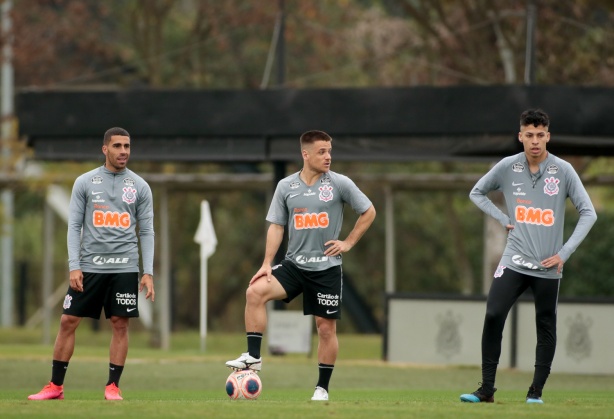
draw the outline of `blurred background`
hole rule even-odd
[[[2,327],[40,327],[44,296],[67,285],[66,226],[58,210],[45,212],[50,184],[69,192],[75,177],[101,164],[104,156],[54,159],[39,158],[13,107],[15,97],[38,92],[225,91],[292,91],[296,90],[496,86],[566,86],[608,90],[614,86],[614,2],[603,0],[556,1],[452,0],[131,0],[113,1],[81,0],[3,0],[3,46],[2,217]],[[371,199],[379,213],[376,221],[356,247],[343,258],[350,311],[338,325],[339,332],[380,334],[385,321],[385,292],[469,296],[484,295],[493,271],[485,260],[506,238],[499,233],[488,234],[488,222],[467,197],[472,184],[500,158],[489,156],[439,160],[430,158],[402,161],[334,160],[332,170],[349,175]],[[276,178],[302,168],[298,143],[300,132],[294,132],[295,158],[280,165],[270,161],[139,160],[139,132],[125,126],[133,137],[131,169],[151,180],[156,206],[156,281],[159,300],[168,292],[171,331],[198,330],[201,262],[199,244],[194,241],[202,199],[209,203],[218,243],[208,261],[207,328],[215,332],[242,332],[245,286],[262,263],[266,227],[265,218]],[[563,155],[583,177],[598,212],[597,225],[565,266],[561,297],[613,297],[614,283],[610,272],[614,246],[612,158],[600,152]],[[510,125],[509,141],[513,143],[520,109],[510,114],[489,115]],[[566,238],[578,219],[571,203],[567,213]],[[166,175],[176,181],[162,190],[154,175]],[[342,237],[350,231],[357,215],[347,212]],[[52,323],[61,313],[61,298],[52,302]],[[552,145],[557,141],[557,120],[552,120]],[[161,227],[161,210],[169,213],[168,226]],[[169,253],[169,265],[160,267],[163,252]],[[209,175],[206,185],[189,175]],[[396,180],[392,193],[382,177]],[[394,231],[394,246],[387,242],[386,231]],[[53,286],[42,287],[46,274]],[[489,109],[474,109],[477,118]],[[96,140],[101,146],[104,129]],[[247,118],[246,127],[257,122]],[[159,234],[165,227],[171,235]]]

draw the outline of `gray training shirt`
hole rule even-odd
[[[547,278],[561,278],[563,274],[558,274],[556,266],[548,269],[541,265],[541,261],[557,254],[566,262],[586,236],[597,218],[593,205],[578,175],[569,163],[549,153],[547,157],[539,166],[539,173],[531,174],[525,152],[505,158],[498,163],[477,182],[470,194],[470,198],[482,211],[498,220],[502,226],[513,225],[514,229],[509,232],[506,246],[494,277],[500,277],[505,268],[529,275]],[[581,217],[568,241],[563,245],[563,231],[565,211],[565,201],[568,196]],[[489,191],[498,190],[503,191],[509,216],[498,209],[486,195]]]
[[[330,171],[323,174],[314,185],[308,186],[300,179],[299,172],[293,174],[281,180],[278,184],[272,200],[266,220],[272,223],[287,226],[289,237],[286,258],[296,264],[299,268],[309,271],[320,271],[342,264],[341,256],[330,258],[324,255],[326,242],[338,239],[342,224],[344,203],[348,203],[356,213],[362,214],[370,208],[372,203],[347,176]]]
[[[143,273],[153,275],[154,237],[153,220],[153,201],[150,187],[141,177],[128,169],[115,173],[102,166],[78,177],[74,183],[69,208],[68,233],[68,254],[70,271],[79,269],[84,272],[103,273],[139,272],[139,258],[136,226],[138,223],[143,263]]]

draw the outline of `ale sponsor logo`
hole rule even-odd
[[[126,264],[129,262],[130,258],[115,257],[111,257],[107,258],[100,256],[94,256],[92,260],[93,263],[97,265],[112,264]]]
[[[513,256],[512,257],[512,262],[517,265],[528,269],[533,270],[542,269],[542,267],[536,263],[525,260],[521,255],[515,255]]]
[[[297,255],[295,259],[295,260],[298,264],[315,263],[320,263],[328,261],[328,257],[327,256],[307,257],[303,255]]]

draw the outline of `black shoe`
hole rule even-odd
[[[492,392],[487,392],[481,385],[477,390],[470,394],[462,394],[459,399],[463,402],[480,403],[478,402],[493,403],[494,401],[494,393],[498,390],[495,388],[492,389]]]
[[[530,386],[526,398],[526,402],[529,403],[534,403],[543,404],[543,400],[541,399],[542,393],[542,389],[537,388],[533,386]]]

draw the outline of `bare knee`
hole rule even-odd
[[[336,335],[336,322],[334,319],[330,319],[316,318],[316,324],[318,335],[321,340],[326,340],[334,338]]]
[[[248,304],[265,304],[268,300],[265,295],[264,291],[261,287],[256,284],[253,284],[247,288],[246,293],[246,300]]]
[[[120,334],[124,335],[127,334],[128,330],[129,322],[129,318],[125,317],[112,316],[110,319],[111,326],[115,334]]]
[[[61,315],[60,325],[60,329],[61,333],[71,333],[75,331],[80,323],[81,319],[82,318],[70,315]]]

